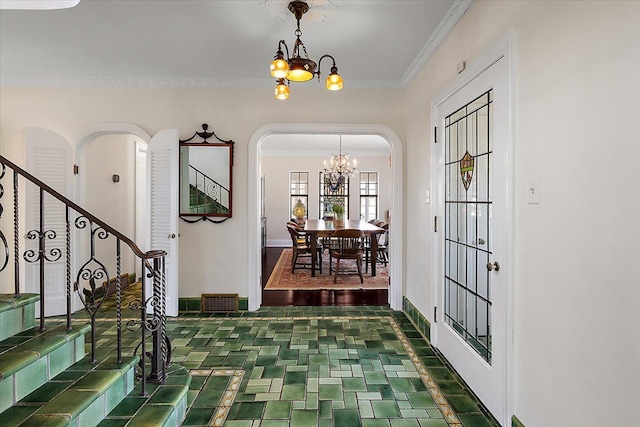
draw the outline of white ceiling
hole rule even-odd
[[[58,10],[0,10],[0,85],[203,86],[241,86],[254,87],[273,86],[275,82],[268,70],[279,40],[284,39],[291,50],[294,39],[295,19],[287,9],[288,1],[268,0],[125,0],[81,0],[76,7]],[[474,0],[309,0],[310,9],[301,22],[302,37],[311,58],[317,61],[326,52],[334,57],[345,82],[345,89],[361,87],[405,87]],[[326,76],[331,64],[323,61],[321,72]],[[302,84],[323,86],[315,81]]]

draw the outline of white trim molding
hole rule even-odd
[[[248,213],[247,217],[248,243],[248,286],[249,310],[254,311],[260,308],[262,301],[261,274],[260,212],[259,207],[260,161],[260,148],[263,141],[267,136],[277,134],[329,134],[376,135],[382,137],[389,143],[391,150],[391,167],[392,191],[390,211],[392,219],[390,257],[394,260],[389,267],[390,280],[389,301],[391,309],[402,310],[402,304],[404,277],[404,208],[403,151],[402,143],[396,132],[387,126],[378,124],[318,123],[271,123],[258,128],[250,138],[248,149]]]

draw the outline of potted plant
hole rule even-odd
[[[343,225],[344,223],[344,207],[342,203],[336,203],[332,205],[332,210],[335,214],[334,225],[339,226]]]

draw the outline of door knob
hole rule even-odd
[[[174,233],[172,233],[168,235],[169,240],[170,239],[174,239],[176,238],[176,234]]]
[[[486,265],[488,271],[496,270],[494,271],[498,272],[500,270],[500,266],[498,262],[497,261],[493,263],[489,262]]]

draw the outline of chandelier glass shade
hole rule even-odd
[[[344,184],[348,176],[353,176],[357,170],[357,159],[350,159],[349,154],[342,152],[342,137],[340,134],[339,153],[331,155],[330,162],[324,161],[324,167],[322,171],[324,176],[325,184],[328,184],[330,192],[336,192]]]
[[[292,81],[297,82],[305,82],[311,80],[316,75],[320,80],[320,66],[324,58],[330,58],[332,61],[332,66],[325,85],[328,90],[340,90],[343,86],[343,81],[341,76],[339,75],[335,60],[332,56],[327,54],[323,55],[317,63],[309,58],[306,48],[301,39],[302,32],[300,29],[300,19],[309,9],[308,4],[304,1],[295,0],[289,3],[288,8],[294,15],[297,21],[297,28],[295,32],[296,38],[293,47],[292,56],[289,55],[289,48],[284,40],[280,40],[278,44],[278,48],[273,60],[270,65],[270,74],[277,79],[276,96],[277,99],[288,99],[288,93],[286,97],[282,96],[283,90],[278,88],[280,85],[287,84]],[[286,57],[283,50],[283,46],[286,52]]]

